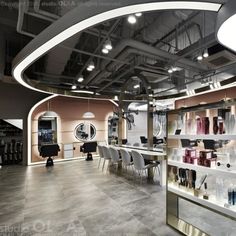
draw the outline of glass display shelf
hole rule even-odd
[[[180,168],[183,168],[190,169],[203,172],[210,174],[216,175],[217,176],[221,176],[227,178],[227,177],[232,178],[234,178],[236,175],[236,170],[232,170],[232,169],[229,170],[225,169],[221,169],[214,167],[208,167],[192,164],[181,162],[180,161],[168,160],[168,165],[176,166]]]
[[[191,134],[181,134],[177,135],[168,135],[168,139],[173,139],[177,140],[186,139],[195,140],[193,139],[204,140],[236,140],[236,134],[216,134],[218,135],[212,134],[207,135]]]
[[[214,195],[210,195],[208,200],[203,199],[203,197],[200,193],[199,197],[194,196],[193,191],[187,190],[187,189],[183,187],[181,188],[176,185],[172,183],[168,183],[168,191],[169,191],[179,196],[189,200],[193,202],[195,202],[203,206],[211,209],[227,216],[230,216],[235,219],[236,217],[236,206],[228,206],[230,205],[226,204],[227,200],[225,198],[225,201],[217,201]]]

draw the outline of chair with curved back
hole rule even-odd
[[[153,168],[157,167],[157,163],[154,163],[145,165],[145,162],[143,156],[137,151],[132,150],[131,153],[131,154],[133,158],[134,167],[138,173],[138,174],[141,178],[141,183],[142,181],[142,174],[144,171],[147,176],[147,171],[149,168]]]
[[[124,149],[120,149],[120,152],[122,160],[122,164],[124,168],[124,169],[128,170],[128,167],[133,166],[133,162],[131,161],[131,157],[128,151]]]
[[[108,169],[110,161],[111,161],[111,157],[109,149],[107,146],[102,146],[102,150],[104,161],[103,162],[102,171],[104,168],[106,160],[107,162],[108,160],[108,164],[107,169]]]
[[[112,165],[116,165],[118,169],[118,165],[121,161],[118,150],[112,147],[109,147],[109,149],[111,157],[111,161]]]
[[[103,158],[104,158],[103,151],[103,147],[100,145],[98,145],[99,161],[98,164],[98,169],[100,167],[100,163]]]

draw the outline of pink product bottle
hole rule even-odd
[[[202,134],[202,122],[200,117],[196,119],[197,127],[197,134]]]

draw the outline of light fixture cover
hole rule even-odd
[[[205,49],[203,53],[203,57],[205,58],[209,57],[208,49]]]
[[[84,79],[83,76],[80,76],[77,81],[79,82],[83,82]]]
[[[95,118],[95,117],[94,113],[87,111],[89,112],[85,112],[82,117],[86,119],[90,119]]]
[[[41,116],[43,117],[47,118],[45,117],[49,118],[50,116],[50,118],[59,116],[53,111],[47,111]]]
[[[230,0],[222,6],[219,11],[217,16],[216,29],[216,37],[219,43],[234,51],[236,51],[236,33],[235,29],[236,21],[236,1],[234,0]]]
[[[203,56],[201,55],[200,54],[197,58],[198,62],[199,61],[203,60]]]
[[[135,24],[137,21],[136,17],[134,16],[136,15],[132,15],[128,16],[128,19],[127,19],[130,24]]]
[[[109,39],[107,40],[106,41],[104,47],[108,50],[112,50],[113,47],[112,46],[111,40]]]
[[[103,48],[102,51],[103,54],[108,54],[109,52],[110,51],[106,48]]]

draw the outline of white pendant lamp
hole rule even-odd
[[[236,51],[236,33],[235,29],[236,21],[236,1],[234,0],[229,0],[228,2],[221,7],[219,11],[217,16],[216,31],[216,37],[220,44],[221,44],[234,51]]]
[[[90,110],[89,107],[90,109],[89,104],[89,100],[88,98],[88,111],[84,113],[82,117],[85,119],[91,119],[95,118],[95,117],[94,113],[93,113],[89,111]]]
[[[47,105],[47,111],[41,116],[44,118],[54,118],[58,116],[56,112],[50,110],[50,102],[48,102]]]

